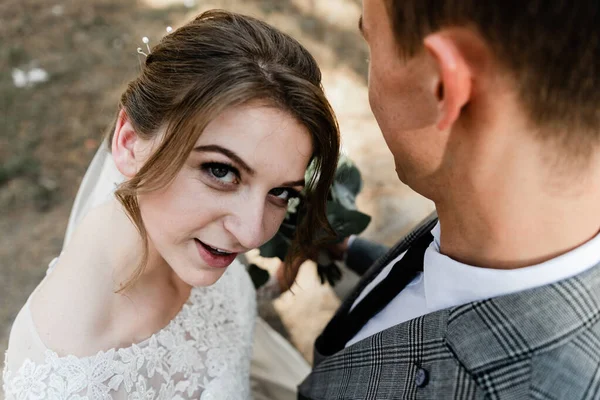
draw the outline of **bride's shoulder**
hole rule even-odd
[[[100,252],[93,246],[82,245],[82,240],[95,241],[100,239],[84,231],[77,232],[50,272],[32,295],[29,304],[29,309],[37,334],[46,347],[61,355],[85,356],[94,354],[102,348],[102,342],[113,325],[112,321],[115,309],[113,272]],[[83,237],[76,237],[80,233]]]

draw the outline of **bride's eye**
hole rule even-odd
[[[225,164],[221,163],[206,163],[202,165],[202,170],[212,179],[224,184],[235,184],[239,182],[239,173],[237,169],[230,165]]]

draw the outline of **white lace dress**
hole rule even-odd
[[[5,400],[22,399],[85,400],[118,399],[138,400],[169,399],[233,400],[250,398],[249,373],[256,312],[255,294],[253,286],[242,265],[235,260],[218,282],[209,287],[193,288],[189,299],[177,316],[167,326],[144,341],[129,347],[98,352],[95,356],[80,358],[72,356],[60,357],[53,351],[46,348],[37,334],[31,315],[28,302],[19,313],[12,328],[3,375]]]

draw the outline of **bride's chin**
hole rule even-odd
[[[186,273],[178,274],[181,280],[186,284],[193,287],[206,287],[211,286],[217,282],[223,275],[227,268],[215,270],[199,269],[195,269],[186,271]]]

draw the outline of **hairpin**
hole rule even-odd
[[[137,49],[137,53],[146,56],[147,58],[151,51],[149,44],[149,40],[148,37],[143,37],[142,40],[143,43],[147,45],[146,46],[148,51],[148,53],[145,53],[141,47],[138,47]]]
[[[143,38],[142,36],[142,41],[146,46],[148,53],[144,52],[142,48],[140,47],[137,48],[137,53],[145,56],[146,58],[151,52],[151,50],[149,44],[149,38],[145,36]],[[166,29],[167,34],[170,34],[173,30],[172,26],[167,26]]]

